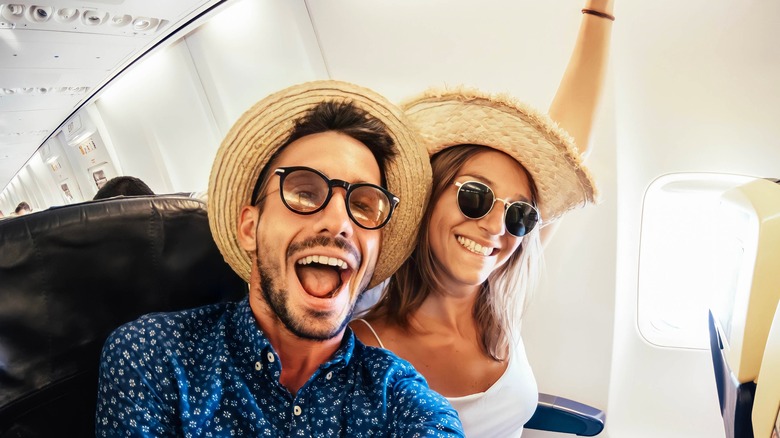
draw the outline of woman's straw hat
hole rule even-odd
[[[529,172],[538,190],[538,201],[543,223],[549,223],[570,210],[596,201],[597,195],[595,184],[582,162],[577,149],[569,135],[547,116],[505,95],[490,95],[474,89],[457,88],[453,89],[432,89],[415,98],[404,103],[402,107],[420,135],[431,156],[446,148],[463,144],[473,144],[491,147],[507,154],[514,158]]]
[[[399,154],[385,166],[387,189],[401,199],[390,221],[382,230],[382,245],[370,288],[389,277],[412,252],[419,223],[429,195],[431,183],[431,171],[427,152],[400,109],[375,92],[349,83],[328,80],[305,83],[282,90],[265,98],[246,111],[232,127],[217,152],[211,172],[208,191],[208,213],[211,232],[226,261],[240,276],[249,281],[251,269],[250,256],[238,245],[237,228],[240,209],[251,203],[251,195],[261,171],[277,149],[286,142],[297,120],[304,116],[315,106],[326,101],[349,102],[385,124]]]

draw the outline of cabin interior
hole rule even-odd
[[[0,4],[0,210],[8,217],[20,201],[28,202],[34,211],[91,200],[102,182],[120,174],[139,177],[157,193],[204,192],[216,149],[234,121],[257,100],[283,87],[310,80],[332,78],[366,85],[397,103],[432,86],[470,85],[490,92],[504,92],[544,111],[549,106],[570,56],[581,17],[581,1],[353,0],[139,0],[19,1]],[[710,348],[707,312],[734,282],[733,268],[745,252],[729,229],[700,225],[721,211],[723,194],[757,179],[780,178],[780,44],[780,1],[616,1],[608,77],[586,163],[600,186],[601,204],[568,214],[545,254],[545,277],[523,319],[523,339],[541,391],[570,398],[606,411],[606,427],[600,436],[618,438],[706,438],[732,436],[724,429]],[[532,438],[559,435],[529,430],[522,435]],[[45,7],[51,17],[44,19],[28,11]]]

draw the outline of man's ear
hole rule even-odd
[[[252,206],[244,206],[241,210],[238,222],[238,244],[246,251],[256,251],[256,231],[259,218],[259,208]]]

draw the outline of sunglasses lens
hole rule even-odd
[[[379,228],[388,220],[392,207],[392,202],[384,192],[377,187],[372,185],[358,185],[350,193],[348,201],[349,211],[355,221],[360,225],[366,228],[371,229]]]
[[[529,233],[537,224],[539,220],[538,211],[530,204],[523,202],[516,202],[509,205],[506,212],[505,221],[506,227],[508,232],[517,237],[521,237]]]
[[[295,170],[286,175],[283,181],[282,192],[283,198],[287,206],[294,211],[302,213],[308,213],[313,211],[322,206],[328,195],[329,188],[327,182],[319,174],[306,170]]]
[[[478,219],[486,215],[490,210],[493,204],[494,199],[493,194],[489,187],[481,183],[473,182],[468,182],[460,185],[457,196],[458,204],[461,211],[465,216],[474,219]]]

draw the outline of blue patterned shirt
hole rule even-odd
[[[266,437],[291,436],[391,436],[395,437],[464,436],[456,412],[445,399],[429,389],[425,381],[410,364],[385,350],[365,346],[347,329],[340,347],[329,361],[321,365],[294,396],[279,382],[281,369],[279,357],[256,323],[248,302],[245,298],[242,302],[218,304],[180,312],[150,314],[117,329],[106,342],[102,355],[96,422],[97,436],[146,437],[224,437],[245,435]]]

